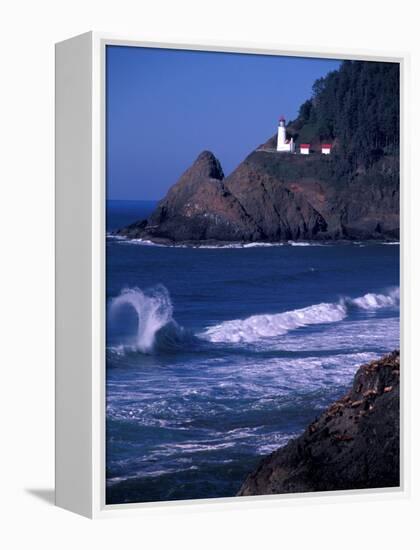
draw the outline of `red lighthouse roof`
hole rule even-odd
[[[310,144],[302,144],[304,143],[300,144],[300,147],[303,148],[310,148]]]
[[[333,146],[330,144],[322,144],[322,148],[330,148]]]

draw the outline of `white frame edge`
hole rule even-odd
[[[55,496],[57,505],[86,516],[92,516],[92,409],[91,404],[93,389],[91,353],[92,345],[91,269],[92,247],[91,237],[92,225],[92,213],[95,209],[92,204],[92,72],[93,58],[91,34],[86,34],[56,45],[56,158],[55,167],[56,189],[55,201],[56,215],[56,390],[56,463]]]
[[[410,207],[408,192],[408,75],[409,55],[362,50],[344,50],[327,48],[287,47],[226,42],[199,44],[168,43],[125,38],[105,33],[90,32],[56,44],[56,505],[91,518],[99,518],[155,512],[164,508],[174,512],[230,509],[242,506],[249,508],[322,502],[327,498],[330,503],[409,497],[409,391],[410,364],[409,349],[409,283],[408,274]],[[209,499],[186,501],[105,505],[105,201],[106,197],[105,166],[105,53],[107,45],[211,51],[396,62],[400,64],[401,130],[401,247],[402,311],[401,351],[403,360],[401,412],[401,484],[400,488],[332,492]]]

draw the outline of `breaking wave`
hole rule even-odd
[[[361,297],[351,300],[350,299],[350,303],[362,309],[367,310],[371,310],[383,308],[388,307],[398,307],[400,300],[400,293],[399,288],[395,288],[390,290],[388,294],[380,294],[368,293]]]
[[[188,336],[187,332],[173,320],[173,307],[168,290],[161,284],[145,291],[135,287],[125,289],[111,301],[109,313],[111,317],[123,306],[131,307],[137,315],[137,331],[129,344],[122,347],[122,351],[139,351],[146,354],[161,350],[168,350],[180,347]]]
[[[260,339],[283,335],[293,330],[311,325],[334,323],[341,321],[347,317],[349,308],[360,308],[364,310],[374,310],[389,307],[399,307],[399,289],[393,289],[387,294],[377,294],[369,293],[355,299],[345,298],[336,303],[321,303],[303,308],[276,314],[255,315],[242,320],[240,319],[229,321],[210,327],[199,336],[212,342],[239,343],[247,343],[254,342]]]
[[[252,343],[261,339],[284,335],[289,332],[306,326],[339,322],[346,318],[350,309],[357,308],[364,310],[377,310],[381,308],[399,307],[399,288],[392,289],[386,294],[368,293],[355,299],[343,298],[335,303],[321,303],[281,313],[254,315],[245,319],[230,320],[209,327],[203,332],[195,336],[176,323],[173,317],[173,307],[168,290],[162,284],[144,291],[138,288],[126,288],[110,302],[110,319],[123,306],[133,308],[137,317],[137,331],[126,346],[120,346],[119,351],[132,351],[147,354],[159,352],[168,352],[184,349],[188,346],[197,345],[204,340],[213,343]]]

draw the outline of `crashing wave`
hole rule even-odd
[[[168,290],[161,284],[144,291],[138,288],[126,288],[110,302],[110,320],[121,307],[131,307],[137,315],[137,330],[128,345],[118,347],[119,352],[133,351],[147,354],[157,352],[172,352],[203,340],[214,343],[250,343],[261,339],[284,335],[291,331],[308,326],[340,322],[347,317],[349,309],[356,308],[373,311],[383,308],[399,307],[400,297],[398,288],[391,289],[387,294],[368,293],[355,299],[343,298],[335,303],[320,303],[303,308],[274,314],[253,315],[245,319],[230,320],[210,327],[196,337],[177,324],[173,317],[173,307]]]
[[[365,310],[376,310],[380,308],[399,307],[399,289],[393,289],[387,294],[377,294],[369,293],[355,299],[345,298],[336,303],[322,303],[295,310],[275,314],[255,315],[242,320],[241,319],[226,321],[214,326],[210,327],[199,336],[212,342],[237,343],[247,343],[254,342],[262,338],[267,338],[282,335],[296,329],[311,325],[333,323],[341,321],[347,317],[349,307],[356,307]]]
[[[362,309],[367,310],[372,310],[389,307],[395,307],[399,306],[400,297],[400,293],[399,288],[392,289],[387,295],[382,294],[368,293],[361,297],[351,300],[350,299],[350,303]]]
[[[201,335],[205,338],[213,342],[229,342],[233,343],[246,342],[252,342],[263,338],[272,337],[284,334],[292,330],[309,325],[337,322],[343,320],[346,316],[346,306],[343,304],[322,303],[304,308],[276,314],[256,315],[250,317],[244,320],[237,320],[227,321],[215,326],[209,328]]]
[[[119,296],[115,297],[111,302],[110,307],[110,314],[111,318],[121,307],[126,306],[131,307],[135,312],[137,316],[137,331],[131,342],[123,348],[124,350],[135,351],[139,351],[143,353],[151,353],[159,349],[169,349],[178,347],[186,336],[184,329],[177,324],[173,318],[173,307],[168,290],[162,285],[158,285],[145,291],[138,288],[129,288],[122,290]]]

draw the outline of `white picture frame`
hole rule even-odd
[[[408,332],[404,327],[408,314],[408,275],[406,251],[409,208],[409,190],[406,134],[408,126],[407,106],[409,57],[404,53],[381,53],[369,51],[342,51],[327,48],[310,50],[304,48],[232,43],[183,44],[144,42],[135,38],[124,38],[108,34],[89,32],[56,44],[56,505],[90,518],[137,513],[145,508],[169,506],[223,506],[228,509],[244,506],[271,506],[304,498],[317,503],[327,498],[332,502],[338,499],[357,499],[400,498],[409,494],[408,418],[410,365],[406,355]],[[260,54],[395,62],[400,64],[401,84],[401,276],[402,286],[401,317],[403,321],[401,335],[402,374],[401,439],[401,486],[397,488],[310,494],[212,499],[207,500],[109,505],[105,504],[105,165],[105,51],[107,45],[117,45]]]

